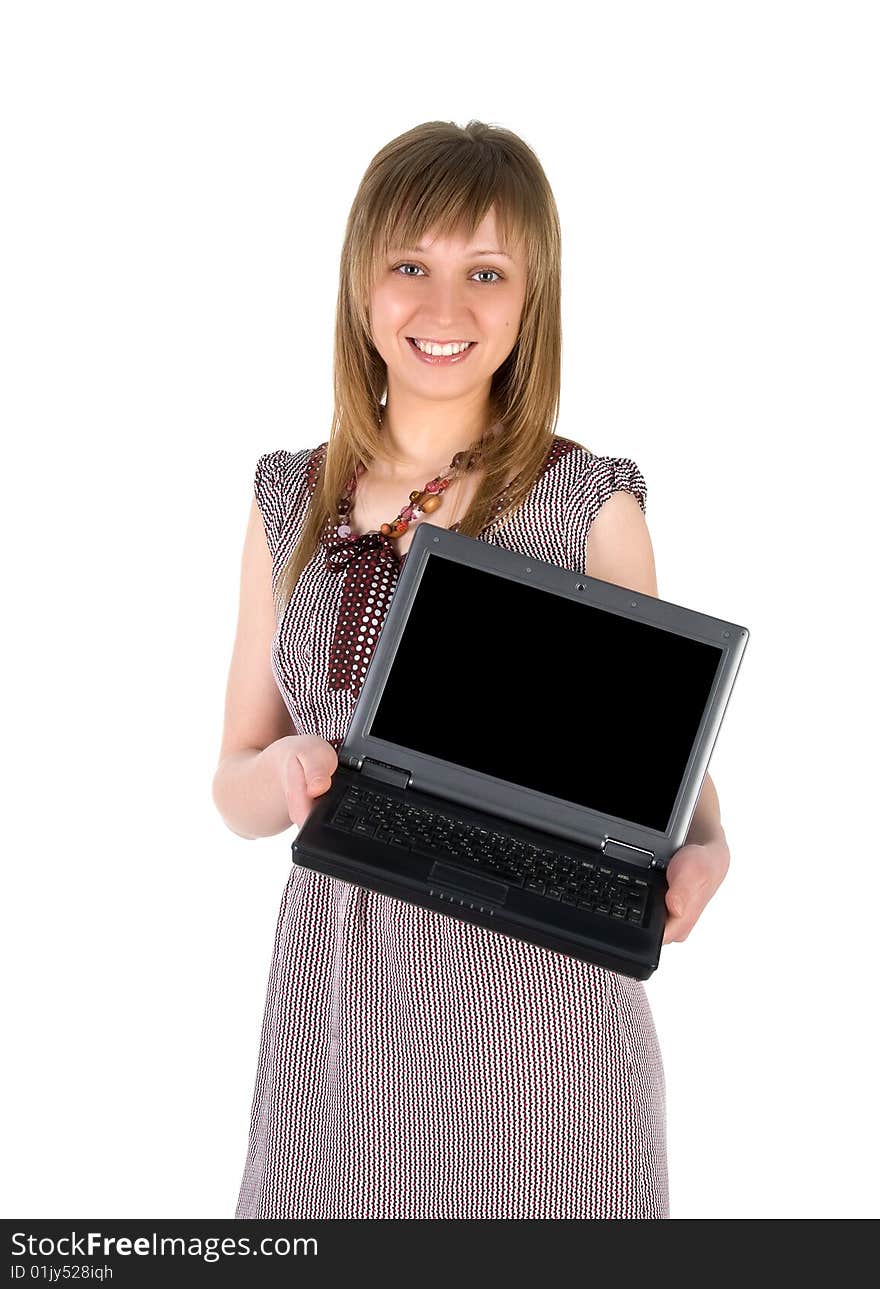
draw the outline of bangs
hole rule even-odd
[[[474,156],[473,151],[454,148],[425,171],[409,156],[409,173],[398,176],[383,189],[389,196],[385,209],[376,209],[370,238],[375,266],[394,249],[413,249],[428,236],[472,238],[488,213],[494,212],[496,227],[494,248],[512,257],[519,248],[527,249],[532,239],[529,205],[511,174],[509,166],[486,164],[486,158]]]

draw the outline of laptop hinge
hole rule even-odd
[[[407,788],[412,778],[411,772],[389,764],[368,757],[364,757],[360,768],[363,775],[403,789]]]
[[[609,858],[618,859],[644,867],[655,867],[655,861],[654,852],[625,843],[611,837],[606,837],[602,844],[602,851]]]

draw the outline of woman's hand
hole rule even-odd
[[[701,844],[691,843],[683,846],[673,855],[667,867],[668,890],[666,894],[667,920],[662,944],[685,940],[726,875],[729,865],[729,851],[725,841],[720,838]]]
[[[309,735],[295,735],[282,738],[272,745],[275,752],[277,769],[291,821],[300,828],[311,811],[315,797],[324,793],[330,788],[332,777],[338,765],[337,753],[331,744],[317,736]]]

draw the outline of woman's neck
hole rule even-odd
[[[404,424],[395,416],[393,408],[385,408],[382,413],[381,436],[387,455],[375,459],[369,468],[379,478],[388,482],[424,474],[428,479],[448,467],[454,455],[477,443],[483,436],[491,413],[488,409],[462,416],[458,423],[450,422],[449,415],[415,419]]]

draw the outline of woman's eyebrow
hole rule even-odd
[[[512,257],[500,250],[487,249],[474,249],[464,253],[468,256],[479,255],[497,255],[506,258],[511,259]],[[397,248],[399,253],[414,252],[421,253],[425,253],[431,248],[420,246],[414,246],[412,247],[403,247]]]

